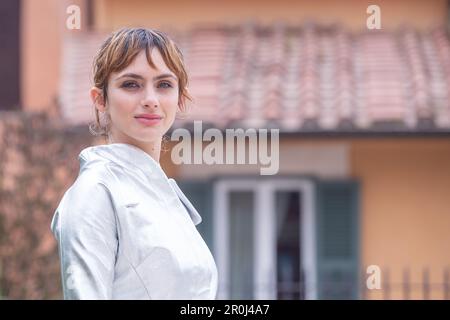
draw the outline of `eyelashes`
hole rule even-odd
[[[160,83],[159,82],[158,87],[165,88],[171,88],[173,87],[171,83],[166,81],[164,81]]]
[[[133,82],[125,82],[120,86],[123,88],[139,88],[139,85],[137,83]]]
[[[131,81],[126,81],[128,82],[124,82],[121,86],[121,88],[132,89],[137,89],[141,87],[138,83]],[[173,86],[170,82],[166,81],[162,81],[158,83],[157,88],[167,89],[172,88],[173,88]]]

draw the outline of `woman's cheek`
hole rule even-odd
[[[178,107],[178,95],[171,95],[171,96],[166,98],[163,103],[164,103],[166,116],[172,119],[173,118],[175,118],[176,111]]]
[[[137,102],[139,100],[137,95],[127,94],[126,95],[125,93],[120,95],[120,99],[119,101],[121,108],[124,112],[132,112],[134,106]]]
[[[175,109],[171,110],[171,113],[169,119],[169,126],[170,126],[174,123],[176,116],[176,110],[178,109]]]

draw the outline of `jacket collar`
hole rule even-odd
[[[110,143],[110,144],[91,146],[84,149],[79,153],[80,169],[80,173],[91,161],[102,160],[97,158],[107,159],[124,167],[129,168],[138,168],[149,178],[155,175],[161,178],[167,178],[159,163],[153,159],[150,155],[138,147],[130,144],[122,143]]]
[[[187,210],[195,226],[202,222],[202,218],[201,216],[193,205],[185,195],[179,187],[177,183],[173,178],[168,178],[169,184],[170,184],[183,204]]]
[[[186,208],[195,225],[199,224],[202,220],[200,215],[192,204],[187,198],[181,190],[174,179],[168,178],[158,162],[157,162],[147,153],[138,147],[130,144],[120,143],[110,143],[110,144],[91,146],[84,149],[79,153],[80,169],[80,173],[91,163],[101,161],[105,159],[109,160],[122,166],[128,168],[139,168],[149,179],[149,181],[156,178],[162,179],[167,181]]]

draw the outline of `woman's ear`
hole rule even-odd
[[[90,96],[93,103],[96,109],[97,108],[100,112],[104,112],[106,108],[105,101],[104,97],[103,96],[102,90],[94,86],[90,90]]]

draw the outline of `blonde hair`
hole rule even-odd
[[[186,109],[186,100],[192,100],[187,88],[188,84],[188,76],[185,67],[182,53],[174,42],[166,35],[162,32],[157,30],[142,28],[123,28],[114,32],[105,40],[95,58],[93,64],[93,74],[94,86],[102,90],[103,98],[106,104],[108,98],[107,93],[109,76],[114,72],[118,72],[126,68],[141,51],[145,50],[147,61],[154,68],[156,67],[151,59],[151,49],[157,48],[167,66],[178,78],[179,97],[178,104],[180,111],[184,112]],[[95,111],[95,122],[89,125],[89,129],[92,134],[96,136],[108,136],[109,132],[109,115],[105,113],[107,125],[101,125],[99,113],[98,109],[94,107]]]

